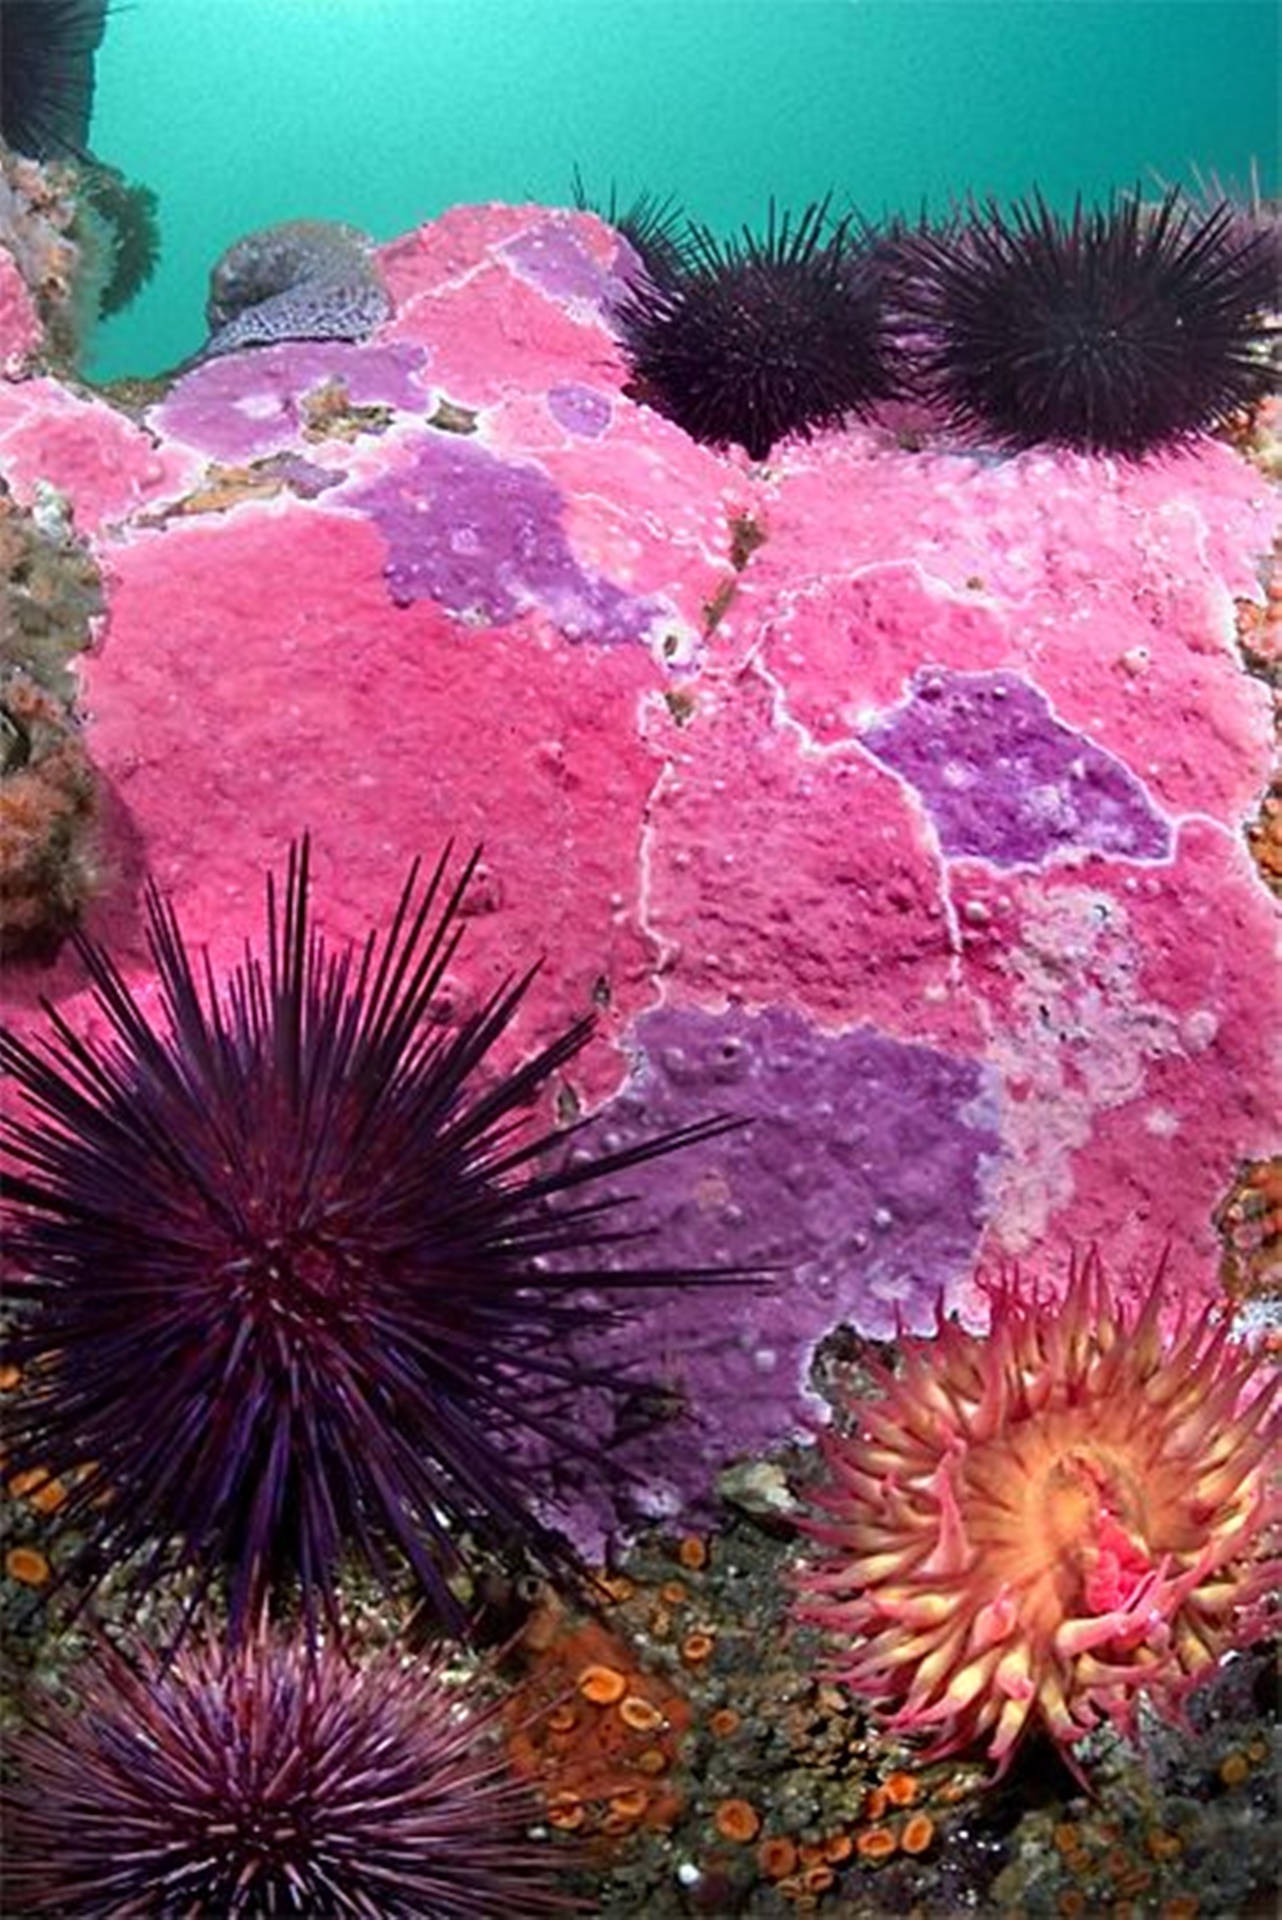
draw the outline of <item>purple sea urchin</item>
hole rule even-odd
[[[1043,443],[1134,458],[1185,439],[1265,394],[1270,383],[1260,317],[1275,296],[1273,251],[1263,238],[1243,233],[1227,204],[1200,216],[1174,191],[1154,207],[1132,200],[1101,210],[1085,210],[1079,199],[1068,219],[1052,211],[1038,195],[1004,213],[994,203],[936,234],[921,233],[904,243],[907,267],[903,280],[920,337],[915,344],[924,387],[963,431],[980,432],[1015,450]]]
[[[62,1915],[77,1920],[124,1914],[360,1916],[360,1920],[454,1920],[562,1912],[569,1903],[556,1892],[556,1853],[525,1837],[534,1806],[506,1766],[488,1710],[472,1711],[435,1662],[405,1663],[396,1651],[356,1664],[334,1650],[278,1639],[257,1628],[233,1653],[194,1638],[165,1663],[149,1652],[132,1664],[107,1648],[76,1675],[77,1706],[48,1706],[38,1727],[14,1745],[19,1776],[5,1793],[6,1901],[13,1913]]]
[[[145,1569],[186,1563],[204,1584],[226,1564],[233,1637],[268,1586],[296,1578],[309,1619],[330,1608],[340,1557],[350,1547],[383,1577],[387,1542],[396,1542],[441,1610],[458,1618],[447,1583],[466,1530],[496,1549],[517,1545],[564,1569],[571,1556],[531,1503],[546,1483],[538,1463],[604,1465],[574,1419],[579,1390],[631,1396],[643,1382],[580,1366],[569,1357],[569,1335],[615,1318],[600,1300],[681,1279],[673,1270],[595,1271],[589,1251],[630,1237],[603,1217],[611,1203],[577,1195],[597,1179],[721,1130],[715,1120],[613,1154],[545,1157],[566,1135],[522,1137],[521,1116],[591,1035],[587,1018],[501,1076],[486,1064],[533,977],[513,978],[456,1025],[432,1024],[428,1013],[458,946],[460,909],[476,855],[450,885],[443,855],[420,898],[413,870],[384,941],[333,953],[308,923],[308,846],[291,854],[282,906],[269,879],[267,958],[248,953],[221,995],[207,965],[202,986],[171,909],[151,890],[148,934],[168,1022],[158,1031],[107,955],[77,935],[106,1039],[85,1041],[50,1007],[53,1036],[35,1044],[0,1034],[0,1064],[26,1096],[26,1111],[0,1125],[10,1156],[8,1248],[26,1304],[5,1353],[26,1375],[10,1424],[10,1470],[47,1467],[72,1488],[63,1517],[89,1532],[100,1564],[150,1546]],[[557,1272],[557,1256],[574,1250],[575,1273]]]
[[[680,272],[635,286],[616,314],[639,394],[701,442],[719,446],[737,443],[758,461],[780,440],[866,412],[896,390],[891,336],[882,313],[879,272],[872,251],[857,242],[847,219],[828,230],[828,200],[808,205],[795,224],[787,213],[777,220],[772,202],[764,238],[745,229],[740,239],[722,243],[702,225],[690,227]]]

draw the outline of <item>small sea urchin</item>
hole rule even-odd
[[[1263,1623],[1267,1593],[1282,1572],[1275,1535],[1278,1507],[1269,1454],[1278,1428],[1260,1356],[1241,1349],[1209,1314],[1162,1337],[1162,1273],[1136,1309],[1118,1303],[1095,1256],[1075,1268],[1060,1305],[1012,1277],[991,1287],[991,1331],[985,1339],[942,1321],[935,1339],[902,1341],[902,1369],[881,1379],[883,1398],[848,1405],[851,1429],[823,1435],[831,1483],[816,1497],[828,1516],[808,1529],[828,1554],[802,1573],[803,1614],[836,1637],[835,1669],[853,1690],[883,1703],[894,1731],[932,1734],[931,1758],[981,1745],[1004,1767],[1024,1731],[1040,1726],[1066,1751],[1104,1716],[1128,1725],[1141,1692],[1166,1711]]]
[[[1078,203],[1065,219],[1036,197],[1005,213],[993,203],[935,233],[921,232],[905,243],[904,287],[913,305],[914,351],[922,387],[963,431],[980,432],[1013,449],[1049,444],[1134,458],[1186,439],[1267,393],[1271,377],[1262,335],[1262,315],[1276,300],[1276,250],[1264,235],[1244,231],[1227,203],[1201,214],[1175,191],[1153,206],[1134,199],[1098,211]]]
[[[617,1317],[605,1304],[684,1277],[668,1268],[599,1271],[592,1251],[630,1237],[605,1217],[610,1202],[578,1196],[600,1178],[721,1130],[716,1120],[611,1154],[568,1156],[565,1135],[522,1136],[522,1116],[591,1036],[592,1020],[581,1019],[518,1066],[499,1074],[491,1058],[533,975],[505,983],[475,1012],[446,1025],[431,1015],[460,938],[460,915],[476,856],[450,885],[444,856],[419,897],[412,872],[384,941],[334,953],[309,925],[307,843],[291,856],[282,907],[269,880],[266,960],[249,953],[221,993],[206,964],[203,989],[171,909],[151,890],[148,935],[168,1021],[157,1029],[109,957],[77,935],[105,1039],[84,1040],[51,1007],[52,1037],[33,1043],[0,1034],[0,1064],[27,1099],[0,1127],[11,1161],[7,1251],[22,1277],[12,1296],[22,1308],[5,1354],[26,1376],[9,1422],[9,1470],[50,1469],[72,1490],[63,1517],[89,1532],[100,1566],[147,1547],[146,1571],[174,1562],[194,1567],[200,1585],[227,1566],[233,1636],[269,1585],[297,1580],[309,1618],[330,1607],[339,1561],[349,1548],[384,1576],[386,1543],[397,1544],[441,1609],[458,1618],[447,1583],[467,1531],[495,1550],[523,1546],[546,1566],[570,1563],[561,1539],[534,1511],[548,1473],[570,1461],[601,1475],[609,1465],[579,1423],[578,1393],[631,1396],[645,1383],[574,1362],[569,1337]],[[558,1256],[574,1252],[576,1271],[558,1271]]]
[[[5,1791],[6,1905],[11,1912],[86,1920],[125,1914],[352,1916],[354,1920],[468,1920],[555,1913],[569,1904],[557,1893],[555,1852],[525,1837],[535,1805],[507,1768],[488,1706],[474,1712],[437,1664],[384,1653],[364,1662],[254,1630],[233,1653],[193,1638],[165,1663],[148,1653],[131,1662],[107,1649],[74,1675],[78,1696],[74,1709],[49,1704],[38,1726],[15,1745],[16,1781]]]
[[[722,243],[706,228],[693,224],[683,245],[680,271],[636,283],[616,314],[639,394],[698,441],[717,446],[741,444],[753,459],[763,460],[779,440],[866,413],[895,390],[892,341],[882,313],[879,270],[871,249],[858,243],[849,220],[829,229],[827,201],[811,203],[795,222],[771,206],[764,238],[745,229],[741,239]]]

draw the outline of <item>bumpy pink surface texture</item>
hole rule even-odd
[[[34,305],[16,263],[10,254],[0,246],[0,372],[12,379],[22,374],[28,358],[41,342],[41,330]]]
[[[192,371],[141,424],[45,379],[0,389],[0,470],[23,502],[46,480],[66,492],[106,574],[110,611],[82,677],[88,741],[105,782],[105,888],[89,919],[145,997],[150,991],[138,886],[151,875],[221,965],[261,928],[263,875],[306,828],[315,840],[317,918],[332,936],[360,936],[386,916],[413,854],[485,843],[456,985],[461,1003],[545,955],[512,1042],[524,1048],[595,1007],[600,1031],[561,1092],[609,1126],[616,1098],[679,1120],[736,1100],[708,1051],[751,1055],[759,1156],[714,1148],[662,1167],[661,1256],[705,1261],[780,1246],[797,1273],[741,1307],[736,1357],[721,1373],[766,1410],[707,1441],[708,1459],[793,1424],[816,1340],[842,1318],[873,1334],[930,1325],[936,1301],[974,1311],[979,1265],[1098,1241],[1117,1268],[1144,1271],[1170,1242],[1174,1282],[1195,1300],[1217,1291],[1214,1213],[1241,1161],[1278,1145],[1276,914],[1243,842],[1269,767],[1269,702],[1234,650],[1234,596],[1257,598],[1278,509],[1260,476],[1221,443],[1133,467],[1048,452],[1001,459],[937,433],[914,451],[874,424],[779,448],[765,466],[705,448],[632,397],[608,316],[621,265],[618,239],[594,217],[535,208],[460,208],[382,252],[397,313],[369,344],[260,349]],[[10,974],[8,995],[25,1023],[40,991],[87,1019],[78,964],[67,955],[40,975]],[[770,1111],[788,1114],[799,1170],[782,1180]],[[827,1163],[824,1206],[803,1194],[813,1153]],[[251,475],[204,496],[215,461]]]

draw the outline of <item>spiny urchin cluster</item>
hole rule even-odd
[[[434,1016],[477,856],[449,883],[444,855],[421,893],[412,870],[385,939],[333,952],[309,923],[307,843],[291,855],[282,903],[269,880],[266,958],[249,953],[224,988],[195,967],[171,909],[151,890],[148,939],[168,1018],[157,1027],[106,953],[77,935],[104,1038],[84,1039],[50,1006],[51,1037],[33,1043],[0,1035],[0,1065],[27,1098],[0,1126],[11,1163],[7,1228],[18,1309],[4,1357],[25,1376],[9,1428],[9,1470],[49,1469],[71,1490],[63,1517],[87,1533],[98,1568],[146,1549],[137,1576],[183,1563],[203,1586],[225,1566],[233,1638],[268,1588],[297,1583],[308,1619],[330,1612],[341,1559],[349,1549],[386,1578],[388,1545],[399,1548],[441,1610],[458,1619],[449,1585],[464,1535],[567,1569],[569,1550],[534,1508],[552,1470],[574,1460],[588,1473],[609,1470],[580,1421],[580,1393],[633,1394],[639,1384],[574,1361],[573,1337],[636,1304],[643,1290],[687,1277],[664,1268],[600,1271],[592,1252],[625,1238],[592,1186],[603,1177],[721,1130],[714,1120],[611,1154],[568,1156],[565,1136],[522,1133],[525,1114],[591,1035],[585,1018],[518,1065],[500,1073],[491,1060],[534,973],[507,981],[477,1010],[449,1024]]]
[[[934,1340],[903,1340],[901,1371],[881,1374],[882,1398],[846,1405],[849,1426],[823,1435],[829,1482],[815,1497],[827,1517],[808,1526],[827,1553],[801,1573],[802,1614],[833,1636],[835,1670],[852,1689],[882,1704],[894,1731],[930,1735],[930,1758],[981,1745],[1004,1768],[1024,1732],[1040,1726],[1066,1751],[1105,1716],[1129,1726],[1142,1693],[1169,1714],[1225,1653],[1261,1630],[1278,1577],[1275,1380],[1265,1358],[1234,1343],[1227,1324],[1208,1315],[1163,1337],[1161,1270],[1137,1308],[1120,1303],[1095,1256],[1075,1268],[1059,1304],[1012,1275],[991,1287],[991,1332],[982,1338],[942,1319]]]
[[[233,1653],[194,1637],[165,1661],[149,1651],[130,1661],[108,1647],[76,1674],[77,1706],[48,1705],[18,1747],[22,1770],[4,1794],[6,1911],[89,1920],[123,1914],[331,1916],[335,1920],[468,1920],[562,1912],[552,1877],[557,1857],[526,1837],[534,1805],[506,1765],[489,1708],[473,1709],[436,1662],[403,1659],[392,1650],[359,1662],[335,1650],[271,1635],[259,1625]]]
[[[741,238],[722,243],[704,226],[690,225],[676,270],[638,279],[616,315],[640,394],[697,440],[715,445],[741,444],[753,459],[764,459],[779,440],[864,414],[897,390],[891,339],[884,321],[876,260],[846,219],[829,228],[827,200],[810,204],[795,223],[787,213],[777,220],[772,202],[764,237],[745,229]]]
[[[1135,198],[1062,217],[1036,196],[1003,212],[994,202],[954,216],[937,228],[892,221],[879,233],[850,216],[828,231],[827,200],[809,205],[796,223],[771,211],[766,233],[723,244],[696,224],[657,269],[649,264],[616,316],[638,394],[703,443],[741,446],[760,460],[782,439],[863,415],[895,394],[930,401],[959,430],[1013,449],[1048,444],[1133,458],[1179,443],[1259,400],[1271,388],[1267,318],[1278,306],[1276,220],[1245,220],[1229,200],[1203,209],[1175,190],[1154,205]]]

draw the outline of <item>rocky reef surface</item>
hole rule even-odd
[[[599,1032],[556,1091],[556,1116],[584,1120],[597,1143],[726,1111],[750,1124],[627,1180],[665,1262],[765,1264],[776,1277],[734,1301],[675,1289],[611,1354],[650,1362],[690,1420],[597,1435],[633,1469],[610,1509],[568,1493],[559,1521],[596,1558],[647,1522],[592,1664],[647,1659],[699,1730],[660,1819],[653,1784],[679,1757],[640,1738],[608,1750],[626,1778],[597,1798],[601,1842],[634,1835],[609,1911],[875,1911],[1222,1912],[1190,1879],[1212,1805],[1229,1831],[1259,1787],[1269,1736],[1237,1701],[1172,1757],[1116,1758],[1117,1805],[1065,1811],[1067,1787],[978,1816],[965,1769],[916,1774],[821,1685],[787,1625],[779,1571],[791,1497],[763,1453],[800,1440],[838,1327],[854,1345],[930,1328],[939,1307],[982,1325],[981,1268],[1095,1245],[1138,1288],[1168,1245],[1172,1288],[1191,1307],[1276,1289],[1279,1106],[1276,822],[1267,802],[1280,585],[1268,572],[1280,531],[1267,425],[1134,465],[1043,450],[998,458],[906,415],[779,448],[766,465],[699,446],[634,396],[609,320],[628,261],[619,236],[589,212],[461,207],[378,251],[393,311],[365,340],[297,340],[221,355],[169,382],[96,392],[42,360],[40,321],[15,260],[0,247],[0,456],[6,553],[38,556],[43,606],[66,609],[63,656],[30,656],[30,593],[10,567],[0,662],[12,737],[0,790],[0,899],[47,871],[54,933],[75,910],[147,1002],[140,883],[153,877],[219,967],[259,928],[262,879],[293,835],[311,831],[318,914],[329,936],[363,938],[395,898],[412,855],[483,843],[455,990],[463,1010],[542,956],[511,1041],[526,1050],[593,1010]],[[49,998],[74,1029],[88,1006],[76,956],[44,947],[5,971],[7,1018],[28,1031]],[[586,1627],[552,1610],[538,1657],[583,1663]],[[62,779],[32,788],[34,705]],[[7,1516],[18,1550],[38,1554],[39,1515]]]

